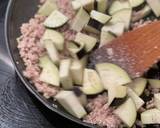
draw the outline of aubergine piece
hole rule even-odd
[[[135,79],[130,83],[126,85],[131,88],[131,90],[132,88],[134,92],[139,96],[141,96],[145,89],[147,85],[147,80],[144,78],[137,78]]]
[[[142,9],[136,12],[133,12],[132,18],[131,21],[134,22],[139,20],[145,17],[151,13],[151,8],[147,5],[145,5]]]
[[[123,9],[121,10],[120,10],[116,12],[112,15],[112,19],[110,21],[111,24],[115,24],[116,23],[121,22],[125,24],[125,29],[128,30],[130,26],[131,19],[132,15],[132,9]]]
[[[95,4],[96,2],[96,10],[100,12],[105,13],[107,9],[109,4],[109,0],[96,0]]]
[[[124,33],[125,29],[125,24],[122,22],[120,22],[115,24],[111,24],[105,25],[102,29],[102,31],[106,31],[107,32],[108,31],[112,33],[117,36],[120,36]]]
[[[113,111],[115,115],[116,114],[128,127],[132,127],[136,120],[137,115],[136,108],[134,101],[130,98],[128,99],[121,105],[115,110]]]
[[[58,10],[54,10],[47,18],[44,22],[44,25],[47,27],[52,28],[56,28],[60,27],[66,23],[68,23],[66,22],[70,19],[68,17],[63,14],[59,11]]]
[[[84,57],[80,59],[80,61],[83,67],[85,68],[87,66],[88,62],[88,55],[85,55]]]
[[[81,89],[83,93],[87,95],[91,95],[101,93],[104,89],[104,88],[101,82],[100,77],[99,77],[97,72],[96,71],[92,69],[86,69],[88,68],[84,69],[83,82],[83,87]]]
[[[110,63],[98,63],[100,64],[96,64],[96,69],[100,76],[100,77],[105,89],[110,89],[108,88],[116,86],[124,85],[131,82],[131,79],[125,70],[124,70],[118,66],[114,64]]]
[[[45,56],[41,57],[40,60],[39,64],[42,68],[42,71],[40,75],[40,81],[42,81],[51,85],[56,86],[60,86],[60,81],[58,68],[54,64],[46,54]]]
[[[44,40],[43,43],[44,43],[44,47],[45,47],[49,56],[54,64],[58,65],[60,60],[59,54],[52,40]]]
[[[148,79],[149,84],[152,88],[159,89],[160,87],[160,80],[156,79]]]
[[[81,59],[86,53],[84,47],[84,43],[79,43],[72,41],[68,42],[67,43],[67,48],[71,56],[76,59]]]
[[[160,124],[160,110],[159,110],[155,108],[152,109],[148,110],[147,110],[141,113],[141,118],[142,124]]]
[[[56,0],[46,0],[46,2],[39,8],[38,13],[39,14],[43,16],[49,16],[54,10],[58,9],[56,2]]]
[[[124,9],[131,9],[131,6],[128,0],[115,0],[115,2],[114,0],[110,6],[109,10],[108,11],[109,14],[112,15],[117,12]]]
[[[108,101],[107,105],[111,105],[111,103],[112,103],[114,99],[119,98],[117,99],[122,99],[126,97],[127,95],[127,87],[126,86],[118,85],[116,86],[110,86],[108,89]]]
[[[52,40],[57,50],[62,51],[64,47],[64,36],[60,33],[57,31],[50,29],[46,29],[41,41],[43,46],[43,40]]]
[[[83,93],[79,87],[75,87],[74,86],[73,91],[79,100],[82,105],[85,106],[87,105],[88,101],[87,100],[87,96]]]
[[[129,2],[132,8],[138,7],[139,6],[145,2],[145,0],[129,0]]]
[[[117,37],[112,33],[110,31],[106,31],[102,28],[100,36],[100,43],[99,47],[103,47],[102,46],[109,43]]]
[[[100,22],[92,18],[91,17],[87,25],[92,27],[98,30],[98,31],[102,31],[101,30],[104,25],[105,24],[103,24]]]
[[[105,14],[94,10],[93,9],[90,13],[90,17],[93,19],[94,19],[103,24],[106,24],[111,18],[111,16]]]
[[[156,108],[160,110],[160,93],[156,93],[158,94],[154,94],[154,103],[156,107]]]
[[[153,0],[155,1],[151,0],[146,0],[148,4],[151,8],[154,14],[158,17],[160,16],[160,1],[158,0]]]
[[[133,100],[136,106],[137,110],[138,110],[143,106],[145,102],[130,88],[128,88],[127,93],[129,97]]]
[[[65,110],[74,116],[78,118],[82,118],[87,114],[83,106],[80,102],[76,95],[75,95],[73,91],[60,91],[55,97],[56,100],[63,106]]]
[[[72,89],[73,87],[73,83],[70,71],[71,63],[71,59],[64,59],[60,61],[59,71],[60,81],[62,85],[62,88],[68,90],[68,89]]]
[[[100,34],[100,31],[93,27],[88,25],[89,24],[85,25],[83,29],[84,31],[96,34]]]
[[[79,60],[75,59],[71,61],[73,62],[72,63],[70,68],[72,79],[74,83],[74,84],[81,85],[83,84],[83,76],[84,68],[82,64]]]
[[[83,28],[89,21],[90,17],[88,13],[82,8],[80,8],[80,9],[73,20],[72,24],[71,25],[71,29],[76,31],[79,32],[83,29]]]
[[[94,2],[96,1],[92,0],[76,0],[72,1],[72,6],[74,10],[77,10],[81,8],[82,7],[86,9],[88,11],[90,11],[94,9]]]
[[[82,43],[84,44],[85,50],[87,52],[91,52],[92,50],[96,45],[98,41],[97,39],[93,37],[79,32],[79,34],[78,32],[75,38],[75,42]]]

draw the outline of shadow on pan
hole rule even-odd
[[[58,108],[53,107],[53,102],[53,101],[46,100],[43,96],[36,91],[36,90],[22,74],[23,69],[25,68],[22,60],[19,55],[19,53],[17,47],[17,43],[16,38],[20,36],[20,29],[19,29],[22,23],[27,22],[30,18],[34,16],[34,15],[37,10],[37,8],[39,0],[10,0],[9,3],[7,10],[5,22],[5,36],[8,49],[11,58],[14,65],[16,69],[17,73],[28,90],[41,102],[48,108],[54,112],[66,118],[83,126],[92,128],[97,127],[86,123],[84,123],[80,120],[74,117],[69,114],[60,106],[55,102],[54,103],[54,104],[58,106]],[[19,64],[16,63],[18,60]]]

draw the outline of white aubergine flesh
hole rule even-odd
[[[129,97],[133,100],[136,106],[137,110],[138,110],[143,106],[145,102],[130,88],[128,88],[127,93]]]
[[[80,8],[78,12],[74,18],[72,24],[71,25],[71,29],[75,31],[80,32],[83,28],[86,24],[87,26],[87,24],[89,21],[90,17],[88,13],[82,8]]]
[[[97,11],[104,13],[105,13],[107,9],[109,4],[109,0],[96,0],[97,4]]]
[[[112,15],[112,20],[111,18],[110,23],[114,24],[119,22],[123,22],[125,25],[125,29],[128,30],[130,26],[131,19],[132,15],[132,9],[123,9],[121,10],[120,10],[116,12]]]
[[[42,72],[41,72],[39,80],[44,82],[54,86],[60,86],[60,81],[58,68],[54,64],[47,55],[42,57],[41,56],[39,64],[42,68]]]
[[[64,47],[64,36],[59,32],[52,29],[46,29],[44,34],[42,38],[42,42],[41,40],[43,46],[43,40],[48,40],[48,39],[53,41],[54,44],[57,50],[62,51]]]
[[[96,71],[92,69],[86,69],[88,68],[84,69],[83,82],[83,87],[81,89],[83,92],[84,93],[87,95],[91,95],[101,93],[104,89],[104,88],[99,77],[97,72]]]
[[[121,105],[115,110],[114,109],[114,114],[116,114],[128,127],[132,127],[136,120],[137,114],[136,107],[134,101],[130,98],[126,100],[125,103],[124,103]]]
[[[130,83],[126,85],[131,88],[138,96],[141,96],[145,89],[147,84],[147,80],[144,78],[137,78],[135,79]]]
[[[105,89],[108,89],[113,86],[124,85],[132,81],[131,80],[131,79],[125,70],[124,70],[118,66],[114,64],[110,63],[98,63],[100,64],[96,64],[96,69],[100,76],[102,82]]]
[[[110,6],[109,11],[108,11],[110,15],[112,15],[117,12],[124,9],[131,9],[131,6],[128,0],[114,0]]]
[[[61,91],[55,96],[55,100],[56,98],[58,102],[63,106],[65,110],[74,116],[78,118],[82,118],[87,114],[83,106],[80,102],[79,100],[74,93],[75,92],[69,91]]]
[[[54,64],[58,65],[60,60],[59,54],[53,42],[51,41],[53,40],[44,40],[43,43],[44,43],[44,47],[45,47],[49,56],[53,62]]]
[[[159,110],[155,108],[151,109],[145,111],[141,113],[141,118],[142,124],[160,124],[160,110]]]
[[[83,84],[83,76],[84,68],[82,64],[79,60],[74,59],[73,61],[72,59],[72,63],[70,68],[72,79],[74,83],[74,84],[81,85]]]
[[[111,16],[105,14],[94,10],[92,10],[90,14],[90,17],[98,21],[103,24],[107,23],[111,18]]]
[[[80,32],[78,33],[77,34],[75,38],[75,42],[82,43],[86,46],[83,47],[85,47],[85,51],[88,52],[89,52],[94,48],[98,41],[96,38],[82,33]]]
[[[158,17],[160,16],[160,1],[158,0],[153,0],[155,1],[151,0],[146,0],[148,4],[151,8],[155,15]]]
[[[60,81],[62,85],[63,89],[72,89],[73,88],[73,84],[71,75],[70,71],[71,63],[71,59],[64,59],[60,61],[60,67],[59,68],[60,72],[59,70],[60,77]]]
[[[44,25],[47,27],[52,28],[56,28],[60,27],[66,23],[68,23],[66,22],[70,19],[68,17],[63,14],[59,11],[58,10],[54,10],[47,18],[44,22]]]
[[[39,8],[38,13],[39,14],[43,16],[49,16],[54,10],[58,9],[56,2],[56,0],[46,0],[46,2]]]

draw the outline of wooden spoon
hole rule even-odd
[[[98,49],[93,53],[90,55],[91,64],[94,64],[104,62],[110,62],[118,65],[124,69],[129,73],[132,78],[139,77],[145,73],[150,67],[160,59],[160,21],[156,21],[143,27],[138,28],[132,31],[126,33],[120,37],[119,37],[108,44],[105,45]]]

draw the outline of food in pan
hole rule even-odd
[[[145,25],[149,24],[153,21],[157,20],[160,15],[160,4],[159,0],[107,0],[43,0],[40,4],[39,9],[33,18],[30,19],[28,23],[21,24],[21,36],[17,38],[19,52],[21,57],[23,60],[26,67],[23,73],[36,88],[38,92],[48,99],[50,98],[56,100],[62,105],[67,112],[85,122],[106,128],[131,127],[150,127],[159,126],[160,122],[160,67],[159,63],[155,64],[149,71],[139,78],[131,79],[130,75],[121,67],[115,64],[106,62],[93,65],[89,59],[90,54],[100,47],[109,43],[126,32],[131,31]],[[108,54],[113,54],[112,48],[107,50]]]

